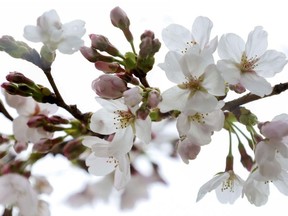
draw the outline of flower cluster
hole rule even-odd
[[[273,183],[281,193],[288,195],[288,114],[277,115],[271,122],[259,122],[256,115],[243,106],[248,102],[281,93],[288,88],[287,82],[273,87],[266,79],[272,77],[283,70],[287,62],[285,54],[274,50],[268,50],[267,32],[260,26],[255,27],[249,34],[246,42],[234,33],[223,34],[218,42],[218,36],[210,40],[213,23],[209,18],[200,16],[195,19],[191,31],[178,24],[171,24],[162,30],[162,40],[169,50],[163,62],[155,69],[155,56],[161,47],[160,41],[151,30],[146,30],[141,34],[139,48],[135,47],[128,16],[121,8],[117,7],[110,12],[111,24],[122,32],[132,50],[123,52],[104,35],[89,33],[90,45],[86,46],[81,38],[85,35],[84,21],[78,20],[63,24],[55,10],[48,11],[37,19],[37,26],[25,26],[24,37],[31,42],[43,42],[40,53],[25,43],[8,36],[0,37],[0,50],[15,58],[21,58],[40,68],[51,85],[51,89],[36,83],[19,72],[10,72],[6,77],[7,81],[1,85],[6,103],[0,103],[0,110],[12,123],[13,135],[0,133],[0,187],[3,192],[0,196],[0,203],[5,206],[4,215],[12,214],[13,207],[18,208],[22,215],[49,215],[48,204],[39,198],[37,194],[53,192],[46,178],[36,178],[32,173],[34,163],[50,154],[61,155],[69,160],[75,165],[91,174],[105,177],[95,184],[90,184],[81,192],[70,197],[68,203],[79,206],[97,199],[107,200],[114,186],[121,194],[121,208],[131,208],[139,198],[148,198],[147,189],[152,183],[166,184],[159,171],[158,161],[149,157],[147,149],[151,145],[159,145],[156,140],[157,132],[153,126],[158,122],[172,122],[178,135],[175,139],[169,141],[173,150],[170,156],[174,158],[176,152],[186,165],[192,160],[196,159],[202,148],[212,142],[213,134],[222,130],[228,132],[229,140],[225,169],[219,172],[199,189],[197,201],[201,200],[208,192],[215,190],[219,201],[223,203],[234,203],[237,198],[246,196],[249,202],[257,206],[266,204],[269,194],[269,184]],[[91,92],[96,94],[96,102],[103,107],[95,112],[82,113],[75,105],[68,105],[62,97],[52,76],[51,67],[56,57],[56,50],[68,55],[80,50],[84,58],[94,65],[101,75],[91,81]],[[162,92],[158,87],[151,87],[146,75],[158,69],[163,70],[168,78],[175,85]],[[235,172],[233,150],[236,145],[238,150],[242,164],[250,173],[245,181]],[[150,174],[145,173],[137,164],[139,158],[145,158],[150,168]],[[66,117],[56,114],[59,108],[66,110],[72,116]],[[15,109],[18,115],[12,117],[6,108],[6,104]],[[240,97],[230,101],[227,98],[232,92]],[[29,157],[23,159],[19,154],[24,151]],[[141,184],[141,190],[133,192]],[[93,187],[101,187],[96,192]],[[243,125],[248,135],[242,130]],[[247,90],[248,94],[242,95]],[[242,142],[243,137],[247,142]],[[237,141],[232,140],[235,136]]]

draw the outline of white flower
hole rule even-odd
[[[96,98],[97,102],[101,104],[104,108],[100,109],[92,115],[91,120],[90,126],[91,130],[97,133],[108,135],[116,133],[118,137],[123,137],[119,139],[119,146],[123,146],[132,145],[129,143],[133,143],[134,135],[148,145],[151,139],[151,120],[149,116],[144,120],[137,117],[136,112],[138,107],[137,106],[130,108],[126,105],[124,103],[122,99],[112,100],[107,100],[100,98]]]
[[[8,104],[17,110],[19,116],[13,120],[13,132],[15,137],[17,141],[22,142],[30,142],[34,143],[38,142],[41,138],[51,138],[53,135],[53,133],[47,132],[41,127],[34,128],[30,128],[27,124],[30,118],[37,115],[46,115],[52,114],[56,112],[58,108],[56,104],[43,103],[39,103],[35,101],[32,97],[21,97],[23,96],[5,94],[5,97]]]
[[[132,146],[133,142],[129,143],[125,146],[121,146],[122,142],[119,142],[119,138],[121,139],[124,137],[119,137],[117,132],[111,142],[97,137],[89,136],[84,137],[82,144],[90,148],[91,148],[92,152],[86,160],[86,164],[89,168],[88,169],[89,173],[99,176],[103,176],[115,171],[114,180],[114,184],[115,188],[119,190],[125,187],[129,181],[131,177],[130,170],[130,162],[128,154]]]
[[[252,93],[262,97],[271,93],[272,89],[271,84],[263,77],[272,77],[283,69],[287,62],[285,54],[274,50],[266,50],[268,45],[267,38],[267,32],[258,26],[249,34],[246,44],[243,39],[236,35],[231,33],[222,36],[219,42],[218,53],[222,60],[218,61],[217,65],[224,78],[228,83],[233,85],[240,84],[250,91]]]
[[[271,122],[267,122],[263,124],[260,128],[261,133],[267,138],[256,145],[255,154],[255,160],[258,166],[260,174],[270,180],[278,179],[283,169],[283,163],[280,162],[288,158],[288,114],[282,114],[275,117]]]
[[[243,186],[243,192],[242,196],[244,196],[244,193],[250,203],[256,205],[256,206],[260,206],[265,204],[267,203],[270,192],[269,186],[268,182],[263,180],[263,177],[260,176],[258,170],[257,170],[251,173]],[[262,182],[261,180],[262,178]]]
[[[203,145],[207,144],[211,142],[211,136],[213,132],[214,131],[218,131],[222,129],[224,125],[224,114],[222,110],[216,110],[214,111],[209,113],[193,112],[195,113],[191,112],[188,116],[184,113],[182,113],[178,116],[177,121],[177,129],[179,133],[180,137],[185,137],[189,138],[194,141],[194,143],[199,145]]]
[[[162,100],[158,105],[162,113],[163,112],[167,112],[171,110],[175,110],[184,111],[188,113],[192,111],[201,112],[210,112],[215,109],[218,103],[216,96],[221,96],[225,95],[225,85],[224,81],[216,67],[213,63],[213,58],[211,54],[203,54],[199,55],[196,47],[190,49],[183,55],[172,51],[168,52],[165,58],[165,62],[159,65],[165,72],[168,79],[172,82],[179,84],[163,92],[162,96]]]
[[[191,32],[183,26],[176,24],[171,24],[162,31],[162,37],[165,44],[168,48],[170,50],[176,51],[181,53],[185,53],[188,49],[196,44],[200,46],[201,51],[206,50],[211,53],[215,51],[217,47],[217,36],[210,42],[209,42],[211,30],[213,26],[212,21],[206,17],[199,16],[195,20],[193,24]]]
[[[227,171],[229,172],[223,172],[216,175],[209,181],[202,186],[199,190],[197,197],[197,201],[201,200],[207,193],[213,191],[211,190],[215,190],[218,200],[222,203],[228,203],[233,204],[236,200],[236,199],[240,197],[242,190],[242,189],[244,182],[241,178],[232,171]]]
[[[14,206],[18,207],[21,214],[21,215],[26,216],[35,216],[40,214],[37,214],[38,205],[38,201],[37,194],[33,189],[31,186],[30,182],[24,177],[20,175],[16,174],[7,174],[0,177],[0,203],[7,206]]]
[[[85,33],[85,27],[84,29],[85,22],[81,20],[75,20],[65,24],[62,24],[58,15],[55,10],[51,10],[46,12],[41,16],[37,19],[37,26],[33,26],[29,25],[24,28],[24,37],[28,40],[34,42],[41,42],[47,46],[50,50],[52,52],[57,49],[61,52],[65,54],[71,54],[80,49],[84,45],[84,41],[80,39]]]

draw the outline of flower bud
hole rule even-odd
[[[142,91],[139,87],[135,87],[130,89],[129,89],[124,92],[123,95],[124,99],[124,103],[128,106],[133,107],[141,102],[143,97],[142,96]]]
[[[80,48],[80,51],[82,54],[88,61],[93,62],[100,61],[109,62],[113,62],[114,60],[114,58],[110,56],[106,56],[102,55],[99,53],[94,49],[90,47],[85,47],[85,46]]]
[[[113,99],[120,98],[123,94],[124,91],[127,90],[127,85],[123,80],[116,76],[112,75],[105,74],[100,76],[92,82],[92,88],[96,93],[98,95],[103,98],[108,99]]]
[[[6,76],[6,80],[10,82],[18,83],[22,83],[32,86],[36,84],[31,80],[23,75],[22,73],[16,72],[11,72]]]
[[[246,90],[244,86],[239,83],[238,84],[232,85],[230,84],[229,86],[230,90],[234,91],[239,94],[244,93]]]
[[[84,145],[82,145],[82,141],[79,139],[74,139],[72,140],[67,142],[64,147],[63,150],[64,156],[71,160],[79,158],[79,154],[80,156],[85,150],[86,149]]]
[[[147,105],[151,108],[156,108],[160,101],[161,101],[161,97],[160,93],[156,90],[153,90],[149,92],[147,101]]]
[[[105,73],[118,73],[126,71],[122,68],[121,67],[119,63],[113,62],[109,63],[111,62],[97,61],[95,63],[96,70],[97,69],[104,72]]]
[[[28,143],[19,141],[17,141],[13,146],[14,149],[17,154],[18,152],[18,154],[22,152],[23,151],[25,151],[28,147]]]
[[[133,37],[129,29],[130,23],[130,21],[126,13],[119,7],[115,7],[115,8],[111,10],[110,14],[110,18],[112,23],[115,27],[120,28],[123,32],[127,40],[127,41],[131,42],[133,41]]]
[[[108,53],[113,56],[118,56],[119,54],[119,52],[115,46],[111,44],[109,40],[105,36],[101,35],[94,34],[90,34],[89,36],[91,40],[92,46],[92,48],[96,49],[100,51],[104,51]]]
[[[63,143],[63,137],[57,137],[59,138],[51,139],[42,139],[34,144],[33,146],[33,150],[34,152],[45,153],[49,152],[54,146],[61,143],[62,141]]]

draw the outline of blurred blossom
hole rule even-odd
[[[65,54],[71,54],[79,50],[82,45],[83,47],[84,42],[81,38],[85,33],[85,27],[84,29],[85,22],[81,20],[75,20],[65,24],[62,24],[58,15],[55,10],[51,10],[46,12],[41,16],[37,20],[37,26],[28,25],[24,29],[24,37],[28,40],[34,42],[42,42],[52,52],[57,49],[61,52]]]

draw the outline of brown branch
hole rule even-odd
[[[277,95],[287,90],[288,88],[288,82],[284,83],[281,83],[274,86],[272,93],[263,97],[262,97],[249,93],[241,97],[231,101],[225,103],[224,107],[221,109],[225,111],[226,110],[231,111],[240,106],[256,100],[272,96]]]

